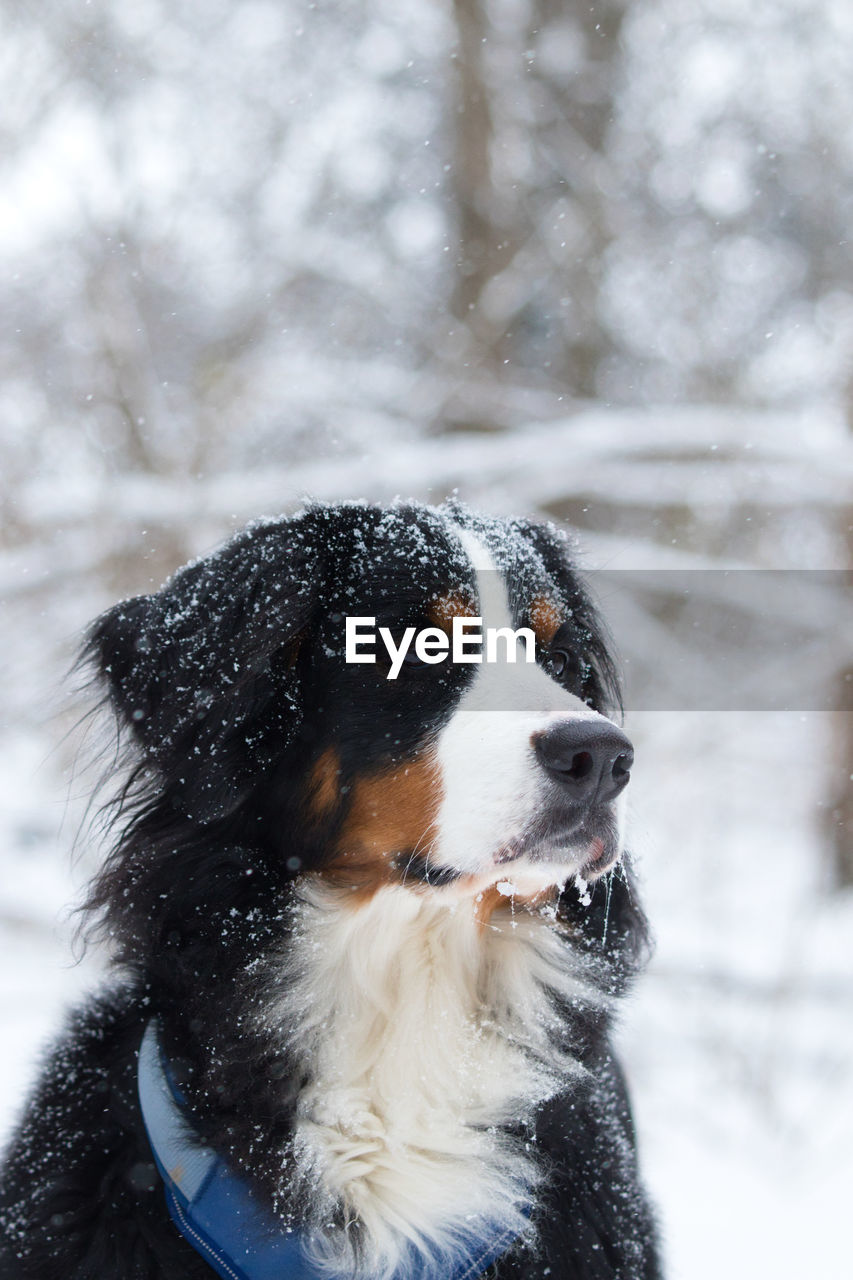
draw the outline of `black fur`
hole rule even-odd
[[[342,615],[368,613],[397,624],[420,616],[424,600],[445,591],[471,591],[470,571],[448,529],[449,519],[475,526],[491,541],[504,574],[546,581],[570,612],[578,648],[577,691],[599,710],[611,709],[618,695],[606,638],[556,532],[523,522],[479,524],[463,509],[397,506],[388,511],[356,504],[310,508],[296,517],[251,527],[215,555],[181,571],[160,592],[115,606],[92,629],[86,652],[107,689],[125,740],[128,776],[114,804],[115,845],[92,889],[88,909],[114,949],[118,977],[112,989],[72,1015],[9,1148],[0,1184],[0,1277],[5,1280],[204,1280],[213,1274],[168,1219],[136,1102],[136,1056],[143,1028],[155,1012],[161,1019],[167,1051],[201,1134],[264,1192],[280,1182],[301,1083],[249,1016],[262,998],[253,974],[270,949],[285,945],[293,880],[325,866],[347,813],[345,798],[332,812],[317,815],[305,779],[332,744],[342,798],[362,774],[414,756],[425,735],[447,719],[471,674],[449,664],[390,683],[376,667],[347,667],[342,661]],[[632,1125],[622,1077],[610,1052],[606,1015],[565,1009],[565,1035],[590,1072],[585,1083],[541,1109],[533,1139],[550,1174],[537,1217],[537,1251],[516,1247],[487,1273],[502,1280],[655,1280],[659,1275],[653,1222],[638,1179]],[[575,947],[591,956],[614,996],[622,993],[646,955],[646,932],[630,873],[624,866],[593,886],[589,906],[566,888],[559,909]],[[412,849],[396,859],[430,890]],[[296,1196],[276,1209],[298,1222],[305,1213]]]

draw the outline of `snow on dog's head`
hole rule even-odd
[[[573,566],[567,540],[550,526],[478,517],[455,504],[437,508],[399,502],[386,509],[363,504],[313,505],[295,516],[253,525],[217,553],[184,568],[159,592],[121,604],[99,620],[89,650],[108,680],[115,705],[175,816],[198,826],[231,829],[249,818],[268,857],[291,877],[309,870],[350,891],[355,905],[386,884],[433,885],[449,895],[500,883],[521,893],[561,882],[574,873],[593,878],[613,864],[620,852],[619,796],[629,778],[631,744],[610,717],[619,698],[603,631]],[[479,619],[484,629],[504,638],[477,661],[454,661],[449,639],[460,618]],[[348,619],[375,620],[374,661],[348,661]],[[530,662],[524,633],[535,636],[535,660]]]

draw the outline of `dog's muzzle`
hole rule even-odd
[[[582,812],[614,801],[628,783],[634,756],[632,743],[618,727],[607,721],[596,722],[581,719],[561,721],[544,731],[533,734],[531,740],[538,760],[550,779],[559,787],[562,801]]]

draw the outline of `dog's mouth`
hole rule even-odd
[[[474,873],[476,878],[503,876],[509,881],[514,868],[521,864],[539,879],[555,883],[576,875],[587,881],[595,880],[611,869],[622,853],[618,821],[609,805],[589,814],[579,823],[564,815],[539,820],[526,832],[502,845],[493,858],[491,866]],[[472,873],[433,861],[428,854],[418,852],[397,856],[395,862],[402,884],[444,887],[472,877]]]
[[[621,854],[621,842],[618,822],[611,806],[606,806],[585,815],[581,822],[573,821],[570,815],[549,816],[539,821],[524,835],[509,842],[500,849],[494,860],[496,867],[503,868],[523,860],[545,871],[552,864],[591,881],[604,874],[617,862]]]
[[[442,865],[431,860],[428,855],[419,852],[405,855],[398,855],[394,860],[399,875],[403,884],[417,885],[421,884],[433,887],[439,887],[453,883],[462,877],[464,873],[452,867]]]
[[[600,836],[595,836],[590,842],[587,852],[587,858],[581,865],[578,874],[581,878],[588,881],[596,879],[605,874],[615,865],[621,855],[621,849],[618,841],[614,839],[605,839]]]

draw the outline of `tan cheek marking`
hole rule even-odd
[[[508,915],[514,911],[523,910],[533,913],[544,907],[557,901],[559,897],[559,891],[556,886],[549,886],[532,894],[524,895],[515,894],[511,899],[502,894],[494,885],[474,895],[474,917],[481,930],[491,923],[495,911],[501,911]]]
[[[359,906],[384,885],[399,882],[400,875],[394,863],[394,855],[414,851],[426,854],[435,836],[435,822],[441,798],[440,770],[431,753],[422,755],[371,777],[360,778],[352,784],[350,807],[337,840],[337,853],[321,874],[336,886],[350,891],[353,905]]]
[[[427,616],[432,625],[440,628],[451,635],[453,617],[477,617],[475,602],[470,597],[459,593],[450,593],[433,601],[427,609]]]
[[[529,613],[538,644],[545,648],[549,647],[562,623],[561,613],[556,604],[544,596],[537,596],[531,603]]]
[[[336,808],[340,799],[340,760],[334,748],[328,748],[316,761],[309,774],[307,791],[308,797],[308,808],[313,817],[320,821],[330,816]]]

